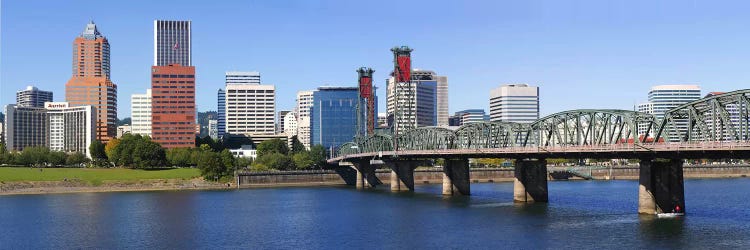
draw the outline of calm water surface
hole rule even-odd
[[[688,216],[680,219],[660,219],[637,215],[637,181],[597,181],[549,182],[550,204],[521,205],[512,203],[512,183],[472,184],[473,196],[442,198],[440,185],[417,186],[416,192],[393,194],[385,187],[362,192],[349,187],[319,187],[251,189],[228,191],[183,191],[0,196],[0,249],[99,248],[177,249],[194,248],[231,248],[336,249],[343,248],[366,249],[484,248],[507,249],[572,248],[693,248],[750,248],[750,179],[687,180],[685,184]]]

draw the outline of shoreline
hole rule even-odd
[[[105,181],[100,186],[78,181],[30,181],[4,182],[0,183],[0,196],[23,195],[62,194],[81,193],[129,192],[174,191],[222,190],[265,188],[300,187],[320,187],[347,186],[344,181],[320,181],[298,182],[242,184],[238,189],[236,183],[218,183],[208,182],[198,178],[190,180],[172,179],[161,179],[141,180],[136,182],[130,181]],[[686,174],[684,179],[714,179],[737,178],[747,178],[748,174]],[[514,178],[501,177],[499,178],[490,178],[472,179],[471,183],[491,183],[512,182]],[[617,176],[612,179],[600,178],[592,181],[629,180],[637,180],[639,176]],[[441,183],[437,181],[415,181],[415,185],[431,185]],[[583,181],[583,179],[572,178],[567,180],[548,180],[552,181]],[[389,185],[388,181],[384,180],[382,185]]]

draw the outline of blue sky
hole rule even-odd
[[[130,117],[130,94],[143,92],[150,87],[149,69],[153,62],[153,19],[193,20],[193,61],[197,71],[197,106],[199,111],[216,110],[216,90],[224,85],[224,71],[260,71],[264,84],[275,84],[277,89],[277,110],[293,109],[296,92],[321,86],[355,86],[357,67],[366,66],[375,68],[375,83],[379,86],[380,110],[384,110],[385,79],[392,68],[391,46],[407,45],[413,48],[413,67],[433,70],[449,78],[450,112],[472,108],[488,109],[489,90],[505,83],[527,83],[540,86],[542,115],[577,108],[608,108],[631,109],[635,103],[645,101],[650,86],[662,84],[699,84],[705,93],[750,88],[750,32],[749,1],[377,1],[58,1],[4,0],[0,6],[0,105],[15,103],[15,92],[31,84],[54,93],[56,101],[64,101],[64,86],[71,74],[72,41],[92,18],[111,43],[112,79],[118,86],[118,117]]]

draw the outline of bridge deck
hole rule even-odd
[[[497,148],[455,149],[390,151],[372,152],[353,154],[336,157],[327,161],[331,163],[353,159],[370,158],[382,158],[386,159],[405,158],[611,158],[615,159],[624,158],[649,158],[716,159],[726,158],[745,159],[750,158],[750,143],[703,142],[701,143],[675,143],[653,144],[624,144],[569,146],[543,147],[519,147]]]

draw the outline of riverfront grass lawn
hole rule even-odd
[[[108,169],[106,168],[96,168],[92,169],[86,168],[43,168],[41,172],[39,168],[17,167],[0,167],[0,181],[4,182],[23,181],[61,181],[67,178],[68,180],[75,179],[95,184],[99,184],[103,181],[107,181],[111,180],[116,181],[121,180],[125,181],[134,180],[132,181],[147,179],[191,179],[200,176],[200,169],[191,168],[154,170],[125,169],[119,168]]]

